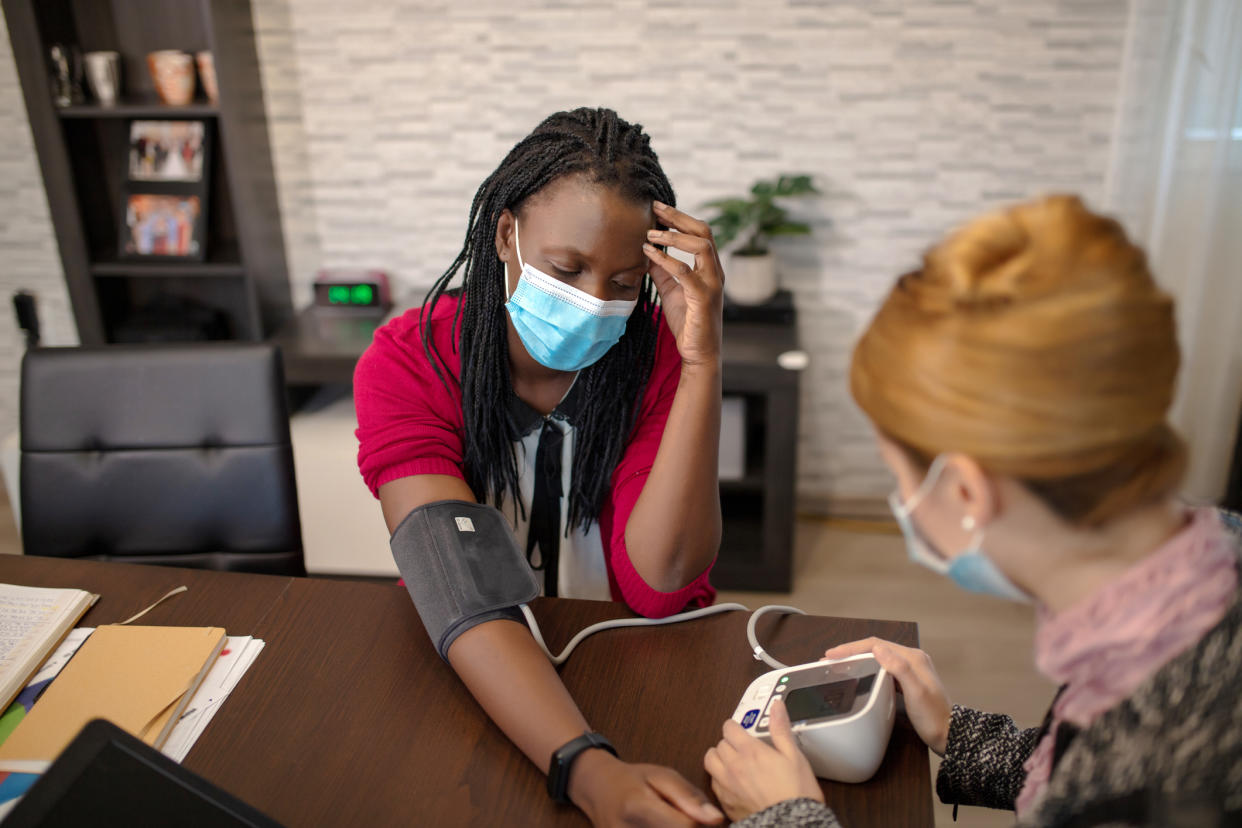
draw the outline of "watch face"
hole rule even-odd
[[[315,293],[315,304],[321,306],[348,307],[377,307],[380,303],[380,293],[376,284],[367,282],[345,283],[319,282],[314,285]]]
[[[553,753],[547,780],[548,794],[556,801],[568,804],[567,788],[570,770],[576,759],[586,750],[595,748],[606,750],[616,756],[616,752],[609,741],[599,733],[588,732],[564,745]]]

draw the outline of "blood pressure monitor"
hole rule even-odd
[[[770,743],[769,720],[771,702],[783,697],[791,722],[794,735],[817,776],[836,781],[856,783],[869,779],[881,764],[891,734],[895,713],[893,679],[869,653],[838,660],[817,662],[772,671],[758,677],[747,688],[732,718],[756,737]]]
[[[549,651],[529,604],[540,591],[506,518],[493,506],[450,500],[428,503],[411,511],[392,534],[390,546],[420,618],[443,659],[458,635],[504,608],[519,607],[535,640],[554,665],[561,665],[581,640],[603,629],[684,621],[718,612],[748,610],[740,604],[721,604],[658,619],[626,618],[594,624],[578,632],[558,656]],[[869,653],[843,659],[786,667],[766,654],[755,637],[756,620],[767,611],[803,612],[797,608],[772,605],[753,611],[747,624],[747,637],[756,658],[778,668],[753,680],[731,718],[756,737],[770,742],[770,707],[776,698],[784,699],[798,744],[818,777],[845,782],[863,782],[872,776],[881,764],[892,730],[895,712],[893,679]],[[549,790],[555,800],[564,801],[564,781],[574,758],[587,746],[608,746],[597,734],[587,734],[585,743],[574,739],[553,756]]]

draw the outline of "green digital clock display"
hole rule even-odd
[[[374,282],[340,282],[323,281],[315,284],[315,304],[324,307],[369,309],[381,307],[383,303],[379,285]]]
[[[375,291],[373,286],[368,284],[357,284],[355,285],[331,285],[328,289],[328,296],[329,304],[334,305],[371,306],[375,299]]]

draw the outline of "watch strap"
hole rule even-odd
[[[554,801],[565,804],[570,803],[567,793],[571,768],[576,759],[586,750],[594,748],[604,749],[616,757],[617,752],[610,742],[602,735],[596,732],[587,732],[562,746],[552,754],[547,779],[547,788],[549,795]]]

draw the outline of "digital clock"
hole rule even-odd
[[[367,270],[323,269],[318,273],[314,283],[314,304],[319,307],[345,309],[373,309],[386,311],[390,306],[388,276],[381,270]]]

